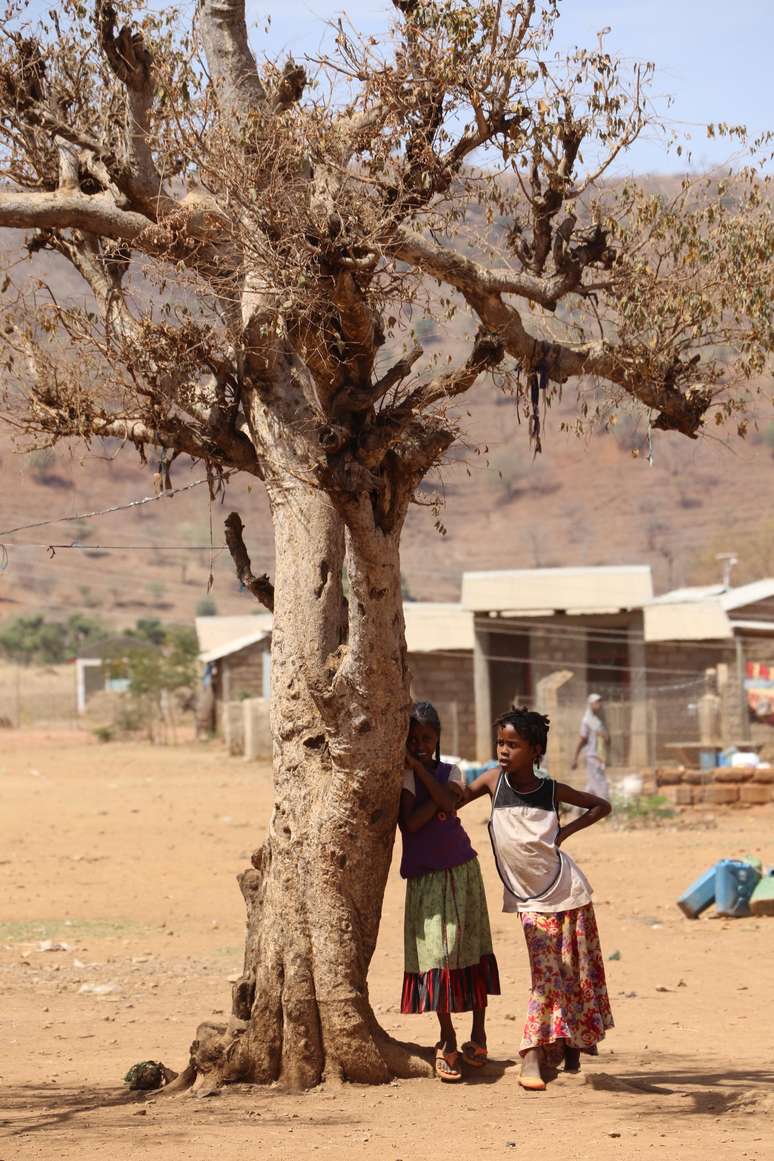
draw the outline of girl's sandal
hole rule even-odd
[[[459,1069],[459,1063],[460,1053],[456,1050],[448,1052],[444,1052],[440,1044],[436,1046],[435,1069],[435,1076],[441,1081],[447,1083],[455,1083],[462,1080],[462,1074]]]
[[[481,1068],[488,1062],[488,1053],[487,1048],[482,1046],[471,1040],[462,1045],[462,1054],[464,1062],[473,1068]]]

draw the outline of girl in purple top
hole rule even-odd
[[[436,1047],[436,1075],[443,1081],[452,1082],[461,1080],[460,1059],[451,1013],[473,1011],[472,1038],[462,1046],[462,1058],[473,1067],[481,1067],[487,1060],[485,1017],[488,994],[500,994],[498,971],[493,951],[484,889],[477,856],[455,811],[464,793],[464,779],[458,768],[440,761],[441,722],[432,704],[419,701],[412,710],[407,749],[407,763],[401,796],[399,823],[403,840],[401,874],[407,881],[404,929],[404,979],[401,1006],[402,1013],[437,1012],[441,1038]]]

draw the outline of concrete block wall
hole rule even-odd
[[[244,757],[249,761],[262,760],[267,761],[272,759],[272,740],[269,717],[269,702],[263,698],[252,698],[242,701],[244,749]]]
[[[462,657],[440,653],[412,653],[408,658],[411,677],[411,693],[414,700],[427,700],[432,702],[440,713],[443,729],[442,748],[445,753],[452,753],[467,759],[475,758],[475,713],[473,683],[473,661],[471,656]]]
[[[224,659],[221,663],[223,671],[223,691],[224,701],[243,700],[246,696],[259,697],[263,694],[263,655],[268,647],[266,642],[261,641],[243,649]]]
[[[551,626],[544,628],[533,628],[530,633],[530,658],[532,669],[533,689],[544,678],[557,671],[570,670],[574,675],[564,691],[566,695],[582,700],[587,696],[585,679],[587,648],[583,627],[579,626],[575,632],[565,637],[553,630]]]
[[[231,755],[238,756],[244,754],[244,714],[242,701],[231,701],[223,704],[222,711],[222,727],[224,743]]]
[[[774,802],[774,770],[760,770],[753,768],[720,767],[707,771],[672,768],[657,769],[655,773],[655,791],[677,806],[741,806],[764,805]]]

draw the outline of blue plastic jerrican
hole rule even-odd
[[[741,860],[725,859],[717,863],[715,881],[715,901],[718,914],[730,917],[741,917],[750,915],[749,901],[761,876],[757,867]]]
[[[716,872],[719,864],[715,864],[694,882],[677,901],[677,905],[688,918],[696,918],[715,901],[716,891]]]

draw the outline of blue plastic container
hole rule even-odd
[[[719,760],[719,752],[717,748],[708,748],[700,750],[699,755],[699,768],[703,771],[711,770],[717,767]]]
[[[715,864],[694,882],[677,901],[677,905],[688,918],[696,918],[715,901],[716,889],[716,872],[719,864]]]
[[[739,860],[724,859],[717,864],[715,882],[715,901],[718,914],[730,917],[742,917],[750,915],[749,902],[755,888],[760,880],[760,870],[749,863]]]

